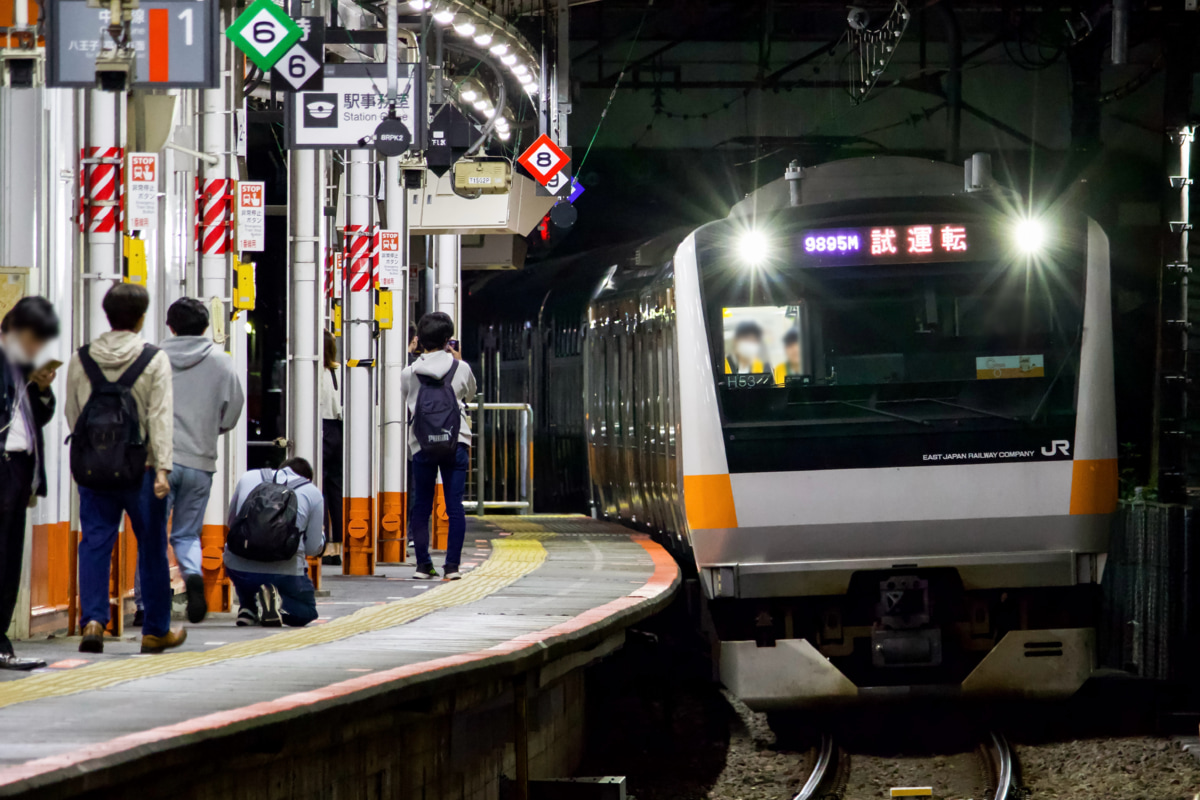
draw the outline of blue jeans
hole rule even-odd
[[[213,473],[175,464],[169,478],[171,491],[168,508],[171,520],[170,542],[182,574],[201,574],[202,557],[201,534],[205,513],[212,487]]]
[[[123,514],[128,514],[137,542],[137,573],[141,583],[145,610],[143,634],[160,636],[169,633],[172,597],[166,547],[167,500],[156,498],[153,491],[155,471],[147,469],[140,488],[126,491],[97,491],[79,487],[80,503],[81,539],[78,550],[81,621],[84,626],[93,620],[105,625],[109,622],[109,582],[111,557]]]
[[[445,560],[445,572],[458,571],[465,535],[465,514],[463,506],[463,496],[470,463],[470,453],[467,445],[459,443],[453,455],[439,460],[422,451],[415,453],[412,459],[412,497],[409,533],[414,545],[417,567],[433,566],[429,551],[429,522],[433,506],[437,475],[440,469],[449,524],[448,545]]]
[[[213,473],[183,466],[175,463],[169,476],[170,494],[168,498],[167,513],[171,521],[170,542],[178,565],[183,575],[202,574],[202,561],[201,534],[204,517],[212,486]],[[142,608],[140,577],[135,579],[135,603],[138,608]]]
[[[307,575],[292,576],[263,573],[251,573],[238,571],[227,567],[226,570],[233,584],[238,597],[240,607],[249,609],[258,614],[257,592],[264,585],[273,585],[279,593],[281,600],[281,619],[286,626],[301,627],[318,618],[313,585]]]

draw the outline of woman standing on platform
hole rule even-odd
[[[322,420],[322,484],[325,506],[327,510],[326,554],[323,560],[324,565],[341,566],[341,545],[343,537],[343,431],[342,408],[339,391],[337,351],[336,342],[331,332],[324,330],[324,365],[320,386],[319,401]]]

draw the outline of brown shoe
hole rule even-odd
[[[79,646],[79,651],[85,653],[102,653],[104,645],[104,627],[99,621],[91,621],[83,628],[83,633],[82,640]]]
[[[149,635],[143,635],[141,647],[141,653],[160,653],[167,649],[177,647],[183,644],[187,638],[186,628],[179,628],[161,636]]]

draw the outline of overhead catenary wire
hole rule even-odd
[[[648,0],[644,9],[637,28],[628,48],[622,67],[617,76],[612,89],[599,118],[588,144],[576,170],[576,174],[581,175],[588,156],[592,148],[609,110],[615,98],[622,80],[631,61],[634,50],[640,38],[649,10],[653,5],[654,0]]]

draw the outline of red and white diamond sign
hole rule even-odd
[[[546,134],[542,134],[519,158],[518,162],[543,186],[571,160]]]

